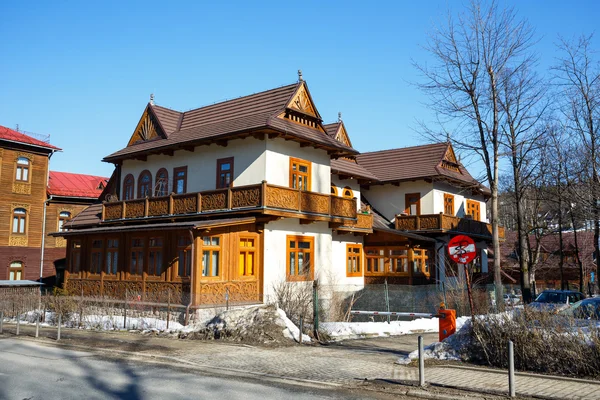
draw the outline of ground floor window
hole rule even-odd
[[[203,237],[202,258],[202,277],[216,277],[220,276],[220,254],[221,250],[220,243],[220,236],[213,236],[211,237],[207,236]]]
[[[163,237],[150,237],[148,241],[148,247],[149,251],[148,256],[148,270],[147,272],[149,276],[160,276],[163,271]]]
[[[20,261],[14,261],[10,263],[9,272],[9,280],[22,280],[23,274],[23,263]]]
[[[79,274],[81,267],[81,240],[73,240],[71,245],[70,264],[70,272],[74,274]]]
[[[139,237],[135,237],[131,239],[130,262],[130,269],[129,274],[135,276],[141,276],[143,272],[144,268],[144,259],[145,247],[144,238]]]
[[[362,244],[347,244],[346,249],[347,273],[347,277],[362,276]]]
[[[241,237],[239,241],[239,277],[246,277],[255,275],[256,255],[256,247],[255,238],[249,238]]]
[[[366,259],[367,265],[366,272],[370,274],[383,274],[385,271],[385,264],[386,260],[385,253],[385,249],[371,248],[365,249],[366,255]]]
[[[314,237],[304,236],[287,236],[287,279],[290,281],[305,281],[314,279]]]
[[[429,267],[428,258],[426,250],[422,249],[413,249],[413,272],[416,273],[429,274]]]
[[[100,274],[102,270],[103,262],[103,239],[92,239],[91,253],[90,272],[92,274]]]
[[[404,247],[400,248],[389,249],[390,263],[390,269],[392,273],[403,274],[408,274],[408,249]]]
[[[189,277],[191,269],[192,261],[191,240],[189,235],[179,235],[178,238],[178,246],[177,250],[178,258],[178,277]]]
[[[366,266],[365,275],[409,275],[409,266],[412,266],[412,272],[416,274],[429,274],[429,267],[427,249],[412,249],[412,256],[411,251],[408,247],[398,246],[391,246],[387,247],[365,247],[366,261]]]
[[[116,275],[118,267],[119,239],[107,239],[106,258],[106,266],[105,273],[109,275]]]

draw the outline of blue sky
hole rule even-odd
[[[152,92],[157,104],[183,111],[295,82],[300,68],[325,123],[335,121],[340,110],[355,148],[365,151],[422,144],[425,140],[415,131],[417,119],[431,120],[435,117],[423,103],[427,100],[411,83],[420,80],[410,61],[427,62],[427,55],[421,48],[433,27],[443,20],[446,10],[460,11],[465,5],[465,1],[315,2],[250,1],[238,2],[128,2],[9,2],[0,2],[0,55],[0,125],[51,135],[51,143],[65,150],[52,158],[50,169],[109,176],[114,166],[100,161],[103,157],[125,146]],[[568,37],[592,33],[598,26],[600,7],[598,1],[518,1],[500,0],[500,5],[514,5],[521,16],[529,20],[541,37],[537,47],[542,72],[553,63],[554,47],[558,34]]]

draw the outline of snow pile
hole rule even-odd
[[[323,323],[319,326],[326,331],[335,340],[361,338],[361,337],[384,336],[402,335],[414,333],[429,332],[438,332],[439,328],[439,322],[438,318],[421,318],[409,321],[392,321],[388,324],[387,322],[335,322]]]

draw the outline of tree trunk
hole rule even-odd
[[[531,303],[531,289],[528,270],[529,264],[529,253],[527,237],[527,230],[524,221],[524,208],[522,202],[522,184],[518,167],[516,140],[513,135],[511,142],[513,175],[514,183],[514,189],[516,208],[518,242],[518,246],[520,269],[520,276],[522,297],[525,304]]]
[[[564,290],[565,281],[564,278],[564,262],[563,239],[563,229],[562,206],[562,192],[559,191],[558,202],[559,207],[558,214],[559,236],[559,260],[560,282],[560,286],[561,290]]]

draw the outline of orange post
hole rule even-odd
[[[439,319],[439,342],[443,341],[443,340],[456,332],[456,311],[452,310],[446,309],[442,307],[439,311],[440,316]]]

